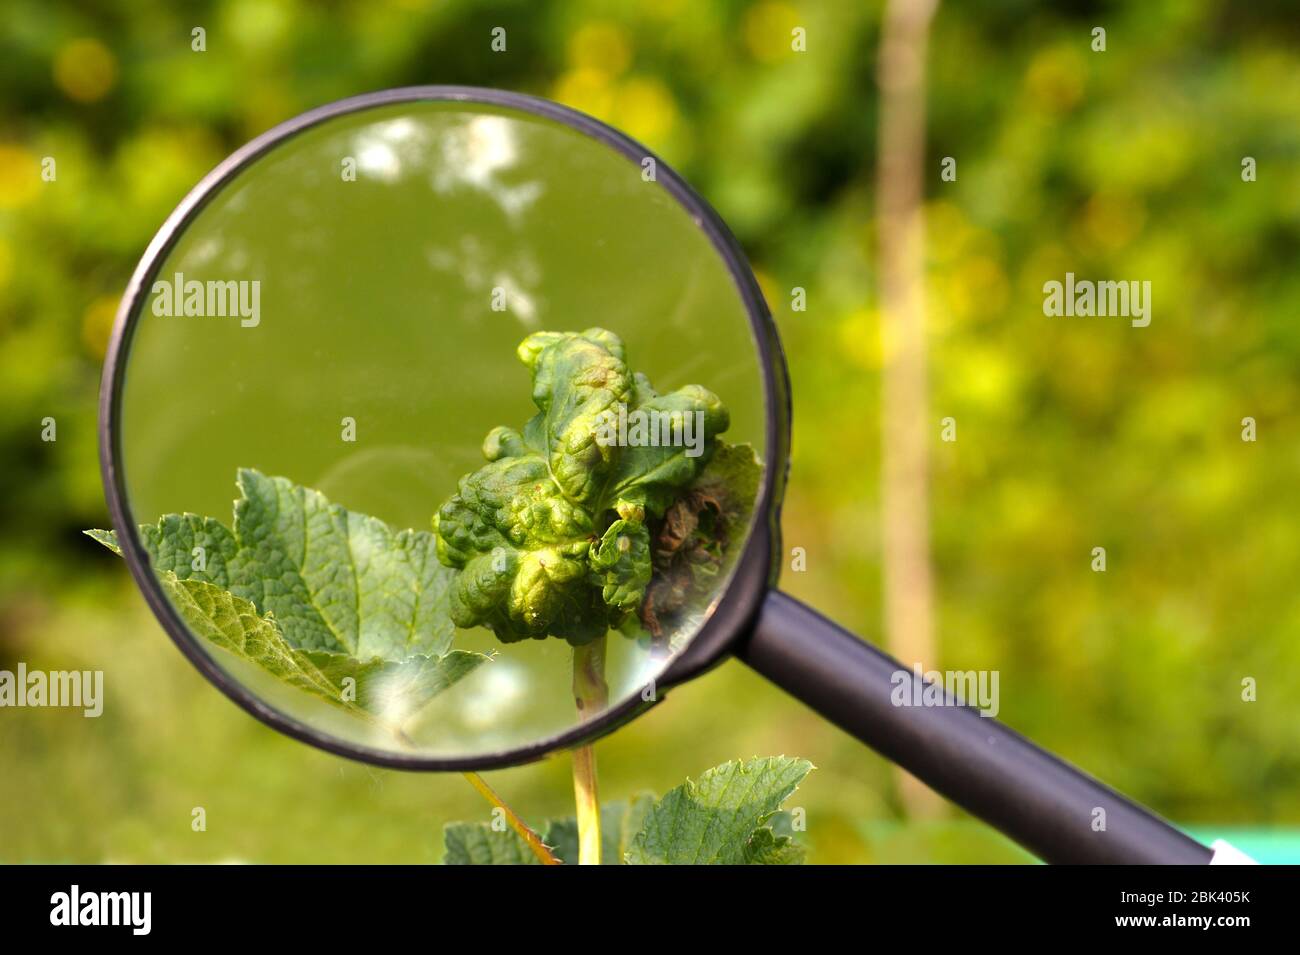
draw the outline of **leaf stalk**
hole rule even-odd
[[[513,810],[486,782],[479,774],[465,771],[464,776],[476,790],[495,807],[501,810],[508,824],[523,840],[543,865],[560,865],[560,861],[542,841],[535,831],[528,827]]]
[[[601,864],[600,806],[594,745],[589,744],[573,749],[573,772],[580,865]],[[573,653],[573,691],[580,719],[584,721],[592,718],[608,706],[608,688],[605,676],[605,667],[607,636],[603,635],[583,646],[575,647]]]

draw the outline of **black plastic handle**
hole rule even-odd
[[[944,706],[901,706],[891,700],[899,680],[917,680],[909,669],[792,598],[773,590],[765,599],[753,633],[736,652],[751,667],[961,807],[996,828],[1048,863],[1208,864],[1213,852],[1155,815],[971,707],[957,705],[950,696]],[[1094,821],[1104,819],[1104,830]]]

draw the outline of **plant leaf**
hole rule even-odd
[[[438,694],[488,659],[480,654],[455,649],[440,657],[416,655],[399,662],[374,658],[365,662],[337,652],[297,650],[287,641],[273,614],[259,614],[255,605],[207,581],[179,579],[175,573],[165,570],[159,578],[165,592],[192,631],[233,654],[259,666],[282,681],[350,711],[369,714],[396,728]]]
[[[767,825],[761,827],[752,834],[747,844],[745,853],[747,864],[778,865],[796,865],[803,864],[805,857],[805,849],[795,841],[789,830],[789,814],[782,812],[774,815]]]
[[[719,443],[716,435],[729,429],[729,412],[715,393],[699,385],[688,385],[670,393],[657,395],[643,378],[638,383],[636,408],[628,410],[650,423],[649,430],[656,430],[654,422],[670,422],[671,440],[662,442],[662,433],[650,443],[636,443],[619,449],[618,470],[605,496],[605,505],[611,507],[620,501],[636,504],[657,516],[662,514],[675,497],[702,473]],[[685,444],[686,428],[690,428],[691,445]]]
[[[397,727],[436,696],[490,657],[449,648],[455,630],[448,611],[448,588],[453,574],[435,558],[435,538],[430,532],[395,531],[376,518],[350,512],[311,490],[246,469],[237,477],[242,496],[236,503],[234,531],[214,519],[191,514],[165,515],[157,524],[141,526],[141,539],[165,591],[192,630],[226,650],[259,665],[283,681],[350,710],[371,715]],[[113,531],[91,530],[86,534],[120,555],[120,547]]]
[[[115,532],[111,530],[97,529],[89,529],[82,532],[87,536],[95,540],[119,556],[123,555],[116,539]]]
[[[645,792],[637,795],[630,802],[618,801],[601,806],[601,863],[605,865],[622,865],[634,837],[640,830],[655,801],[653,793]],[[578,864],[579,846],[576,818],[569,817],[550,821],[543,840],[565,864]]]
[[[327,500],[322,494],[279,477],[269,478],[252,469],[240,470],[238,480],[242,496],[235,504],[234,536],[240,548],[231,561],[231,590],[276,615],[292,644],[305,649],[343,651],[359,658],[399,659],[411,654],[441,654],[450,648],[454,629],[446,608],[447,591],[452,575],[436,558],[433,534],[408,530],[396,532],[378,519],[354,513]]]
[[[807,760],[782,757],[767,757],[744,762],[734,761],[718,766],[670,791],[650,813],[627,854],[629,864],[736,864],[765,863],[775,859],[789,860],[790,847],[764,825],[813,767]]]
[[[504,643],[556,635],[584,644],[607,630],[607,616],[587,583],[587,556],[592,527],[588,513],[563,497],[548,474],[545,459],[529,451],[517,456],[508,452],[520,445],[503,437],[506,429],[495,429],[485,444],[486,455],[504,454],[459,481],[458,492],[445,502],[434,517],[438,558],[456,578],[450,589],[450,617],[460,627],[489,626]]]
[[[261,667],[284,682],[339,705],[345,705],[339,686],[333,683],[301,652],[288,644],[272,614],[259,614],[254,605],[206,581],[179,579],[173,571],[164,571],[159,577],[163,589],[190,629],[223,649]]]
[[[598,543],[592,546],[589,555],[593,582],[602,585],[602,598],[607,605],[622,611],[635,611],[641,604],[652,573],[649,531],[643,523],[620,519],[613,522]]]
[[[231,589],[230,564],[239,548],[231,531],[217,520],[187,513],[166,515],[156,525],[144,525],[140,528],[142,541],[151,558],[152,565],[156,573],[174,572],[180,580],[195,579],[209,582],[227,590]]]
[[[536,413],[520,432],[501,425],[488,433],[482,448],[488,463],[460,480],[457,491],[440,508],[434,519],[439,561],[458,572],[451,602],[452,619],[461,627],[488,626],[502,642],[560,637],[579,647],[623,624],[643,605],[652,574],[647,516],[656,521],[703,471],[731,420],[719,397],[700,385],[690,385],[659,395],[644,374],[630,372],[620,337],[605,329],[590,328],[582,332],[536,332],[522,342],[516,353],[531,372]]]
[[[273,612],[285,637],[296,648],[347,653],[359,659],[401,660],[411,655],[440,656],[449,650],[455,630],[448,611],[448,589],[455,573],[437,561],[433,533],[409,530],[395,531],[377,518],[351,512],[314,491],[279,477],[267,477],[252,469],[241,469],[237,477],[241,496],[236,502],[233,531],[214,519],[191,514],[165,515],[157,524],[141,526],[141,540],[157,573],[174,572],[178,578],[209,581],[254,604],[262,613]],[[113,532],[89,530],[88,535],[121,554]],[[203,547],[201,562],[194,548]]]
[[[724,534],[728,540],[737,543],[744,541],[762,480],[763,468],[750,444],[728,444],[718,440],[714,455],[692,486],[691,490],[707,493],[721,502]],[[741,548],[735,546],[729,555],[733,560]]]
[[[672,650],[695,631],[689,617],[700,612],[716,593],[720,578],[729,573],[743,549],[764,469],[750,444],[730,445],[718,439],[713,456],[701,474],[679,499],[669,506],[651,546],[653,570],[640,613],[641,622],[654,639],[667,639]]]
[[[454,822],[446,825],[443,831],[445,851],[443,865],[541,865],[540,861],[518,834],[508,828],[502,831],[495,830],[487,823]]]
[[[601,445],[596,439],[598,420],[621,404],[630,404],[634,395],[635,381],[625,362],[623,343],[614,333],[593,327],[581,333],[538,332],[526,338],[517,353],[533,374],[533,400],[539,411],[537,423],[526,429],[544,436],[545,452],[551,476],[566,498],[582,505],[590,512],[597,512],[600,496],[616,463],[617,449]]]
[[[656,803],[653,793],[643,792],[626,802],[610,802],[601,807],[601,864],[697,864],[704,863],[782,865],[802,864],[806,851],[792,839],[790,816],[778,809],[813,767],[807,760],[771,757],[724,764],[707,771],[696,781],[689,780]],[[520,837],[511,830],[495,831],[488,823],[454,823],[444,827],[445,864],[535,864],[537,860]],[[578,832],[574,817],[550,820],[542,839],[564,864],[578,863]]]
[[[345,654],[328,651],[300,651],[301,655],[322,674],[331,686],[342,688],[347,678],[354,680],[356,704],[362,709],[396,725],[402,724],[433,698],[490,658],[480,654],[462,650],[452,650],[441,656],[414,655],[399,662],[375,658],[362,661]]]

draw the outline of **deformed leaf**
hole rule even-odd
[[[659,395],[645,375],[629,370],[622,341],[608,329],[590,328],[582,332],[536,332],[525,339],[516,352],[533,376],[532,398],[539,412],[518,431],[501,425],[488,433],[482,449],[488,464],[460,479],[457,492],[444,502],[433,519],[440,561],[458,573],[450,606],[457,626],[487,626],[504,643],[558,636],[579,647],[623,624],[643,605],[651,577],[649,521],[658,524],[671,504],[703,471],[731,420],[719,397],[700,385],[690,385]]]
[[[659,395],[643,380],[637,390],[638,404],[634,411],[646,425],[648,432],[643,439],[621,449],[617,471],[605,496],[608,501],[624,501],[640,505],[659,516],[679,493],[702,473],[701,468],[711,457],[718,442],[715,435],[727,430],[730,423],[729,413],[716,394],[699,385],[687,385],[671,393]]]
[[[459,627],[488,626],[505,643],[560,634],[578,645],[606,632],[606,620],[597,601],[593,601],[587,578],[587,557],[593,525],[587,512],[565,498],[550,477],[544,457],[531,452],[512,453],[522,447],[503,429],[496,429],[484,444],[491,463],[459,480],[458,492],[443,504],[433,518],[438,558],[455,577],[449,596],[450,617]]]
[[[767,757],[744,762],[734,761],[718,766],[670,791],[649,814],[626,856],[630,864],[764,864],[793,861],[790,847],[765,824],[813,767],[807,760],[783,757]]]
[[[634,394],[634,377],[625,363],[623,344],[617,336],[603,329],[592,328],[580,333],[536,332],[524,341],[517,352],[533,375],[533,399],[539,411],[541,433],[544,439],[550,473],[565,497],[593,511],[598,510],[599,498],[617,459],[616,449],[597,442],[597,428],[600,417],[630,402]]]
[[[690,614],[699,612],[715,593],[721,578],[731,571],[747,535],[764,469],[750,444],[730,445],[720,440],[706,468],[684,493],[669,506],[651,544],[653,570],[639,617],[653,640],[670,640],[672,649],[694,629],[687,623]]]
[[[695,492],[708,495],[719,502],[722,521],[722,533],[729,541],[742,541],[747,532],[762,479],[763,469],[752,446],[748,444],[729,444],[719,441],[716,451],[691,488]],[[729,556],[734,557],[739,552],[736,548]]]
[[[644,524],[620,519],[613,522],[598,543],[592,546],[589,556],[593,580],[602,586],[602,598],[607,605],[625,611],[635,611],[641,604],[652,573],[649,532]]]

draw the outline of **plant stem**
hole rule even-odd
[[[501,809],[508,824],[523,840],[528,847],[543,865],[558,865],[562,864],[541,839],[487,783],[478,773],[464,771],[463,775],[478,792],[494,807]],[[376,717],[359,708],[357,712],[390,731],[404,744],[414,746],[414,742],[403,729]]]
[[[600,808],[594,747],[589,743],[573,750],[573,773],[579,846],[579,865],[601,864]],[[573,691],[580,719],[585,721],[605,709],[608,703],[608,688],[605,677],[606,636],[602,636],[583,646],[575,647],[573,653]]]
[[[538,835],[529,827],[522,820],[486,782],[479,774],[465,771],[464,776],[476,790],[497,808],[501,809],[509,825],[520,836],[543,865],[560,865],[560,861],[542,841]]]

